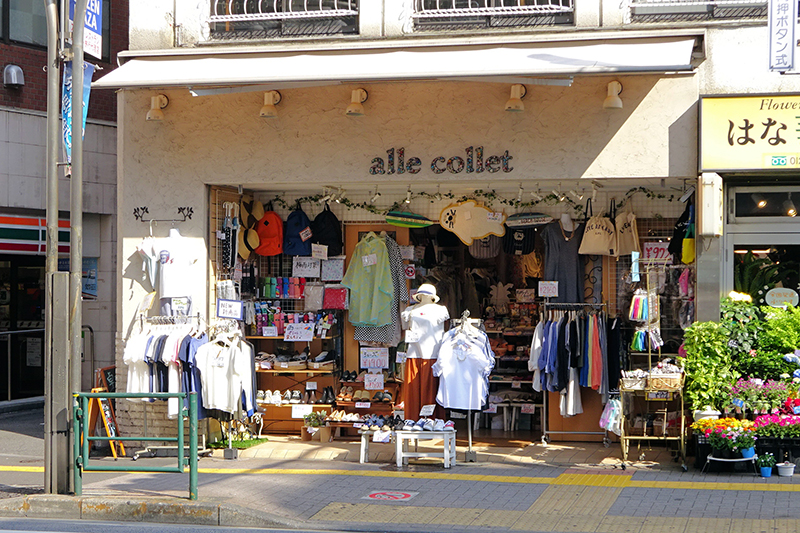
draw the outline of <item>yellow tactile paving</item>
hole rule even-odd
[[[733,519],[730,526],[729,533],[771,533],[774,529],[774,520],[742,519]]]
[[[731,527],[732,519],[720,518],[699,518],[689,517],[684,530],[685,533],[728,533]]]
[[[474,527],[510,527],[519,520],[523,513],[522,511],[496,510],[485,510],[471,523],[468,525]]]
[[[604,515],[618,497],[621,489],[615,488],[567,485],[554,485],[547,488],[526,512],[536,514],[557,514],[561,516],[569,515],[598,516]]]
[[[467,526],[478,518],[483,511],[482,509],[470,509],[448,508],[444,508],[440,514],[427,523],[431,524],[452,525],[460,525]]]
[[[800,529],[800,520],[796,519],[773,519],[774,528],[773,532],[778,533],[797,533]]]
[[[595,530],[598,533],[640,533],[644,524],[645,519],[640,517],[604,516]]]
[[[557,523],[556,530],[560,532],[568,532],[583,533],[596,531],[603,519],[603,516],[565,516]]]
[[[357,517],[362,516],[366,516],[366,509],[371,506],[364,504],[338,503],[334,502],[329,504],[312,516],[311,520],[330,521],[357,521]]]
[[[532,530],[544,532],[557,531],[557,526],[559,522],[563,517],[562,515],[552,514],[537,514],[524,512],[517,521],[510,529],[515,530],[528,531]]]
[[[445,509],[441,507],[428,507],[410,506],[402,505],[403,515],[403,523],[412,523],[427,524],[436,518]]]
[[[646,517],[643,522],[640,533],[678,533],[684,531],[688,518],[682,517]]]

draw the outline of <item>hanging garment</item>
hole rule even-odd
[[[560,393],[560,413],[562,417],[571,417],[583,413],[580,388],[578,377],[578,370],[574,368],[569,368],[569,379],[566,388]]]
[[[436,403],[436,396],[439,384],[439,378],[434,376],[432,368],[436,361],[432,359],[408,358],[404,364],[405,370],[403,389],[404,415],[406,419],[415,420],[419,419],[419,412],[422,406]],[[440,413],[439,418],[443,417]]]
[[[407,358],[436,359],[438,355],[439,347],[444,335],[444,324],[450,317],[447,307],[433,303],[413,305],[404,310],[401,316],[403,327],[406,331],[405,338],[407,345]]]
[[[393,301],[390,309],[391,323],[383,326],[374,327],[368,326],[355,326],[354,340],[387,344],[391,346],[397,346],[401,339],[401,323],[399,307],[400,302],[409,302],[409,296],[405,274],[404,266],[399,246],[391,237],[385,236],[384,241],[388,252],[393,290]]]
[[[250,379],[253,368],[249,359],[243,352],[235,336],[231,338],[223,336],[201,346],[196,352],[195,357],[197,366],[200,371],[204,405],[205,409],[218,409],[224,412],[231,413],[235,412],[239,406],[242,391],[245,384],[245,380]]]
[[[150,392],[150,375],[149,366],[145,360],[145,355],[153,338],[151,335],[143,334],[139,334],[130,337],[126,343],[123,355],[123,362],[128,366],[127,375],[127,386],[126,391],[130,393],[137,393]],[[138,399],[129,399],[132,401],[141,401]]]
[[[621,365],[622,341],[620,327],[620,320],[613,318],[609,320],[607,347],[607,351],[609,386],[609,391],[618,391]]]
[[[204,333],[199,337],[186,336],[181,343],[178,350],[178,357],[182,366],[182,390],[189,393],[194,392],[198,394],[197,401],[197,412],[198,420],[207,418],[205,408],[203,405],[202,388],[200,372],[196,364],[196,352],[199,347],[208,342],[208,337]],[[189,399],[187,395],[184,401],[184,407],[188,409],[189,405]]]
[[[558,297],[553,298],[549,301],[556,303],[576,303],[584,301],[584,259],[578,252],[584,228],[584,224],[577,224],[572,232],[568,232],[563,229],[560,221],[555,221],[548,224],[540,231],[545,244],[545,270],[544,279],[550,281],[558,281]]]
[[[348,316],[351,323],[356,326],[383,326],[391,323],[391,307],[394,297],[394,288],[392,282],[387,245],[373,232],[371,232],[357,244],[342,282],[350,291],[349,311]]]
[[[600,336],[597,315],[592,315],[592,334],[591,357],[591,387],[597,391],[600,387],[602,379],[603,365],[603,355],[600,343]]]
[[[142,260],[142,276],[141,278],[142,284],[149,283],[152,291],[155,291],[157,287],[157,278],[159,261],[158,260],[158,255],[155,251],[155,240],[151,237],[146,237],[137,247],[136,252]]]
[[[439,377],[439,386],[436,398],[437,403],[446,408],[470,410],[481,410],[488,394],[488,377],[494,366],[495,360],[486,333],[471,327],[468,334],[463,327],[456,327],[446,333],[439,349],[439,357],[432,368],[434,376]]]

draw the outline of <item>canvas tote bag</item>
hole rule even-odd
[[[617,235],[617,256],[625,256],[635,252],[641,252],[636,219],[636,215],[628,207],[625,211],[618,213],[615,219],[615,223]]]
[[[593,215],[591,202],[591,198],[587,202],[586,216],[590,217],[586,223],[584,234],[579,250],[579,254],[586,255],[598,255],[615,256],[617,249],[617,232],[611,217],[613,214],[613,201],[610,216],[601,214]]]

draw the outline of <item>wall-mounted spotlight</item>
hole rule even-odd
[[[278,114],[275,106],[282,101],[282,95],[277,91],[268,91],[264,93],[264,104],[260,110],[259,117],[266,118],[277,118]]]
[[[366,90],[361,88],[351,91],[351,102],[346,109],[346,116],[363,116],[365,113],[364,108],[362,104],[368,99],[368,94]]]
[[[607,96],[603,103],[603,108],[608,109],[619,109],[623,108],[623,103],[619,96],[623,89],[621,83],[615,80],[616,81],[609,82],[607,88]]]
[[[537,192],[531,192],[530,194],[533,199],[538,202],[542,201],[543,199],[542,195],[541,195],[538,190]]]
[[[20,66],[12,64],[7,64],[3,70],[3,84],[5,88],[14,89],[21,89],[25,84],[24,74],[22,69]]]
[[[522,184],[520,184],[517,197],[517,201],[519,204],[522,200],[523,191],[524,191]]]
[[[583,192],[579,193],[574,189],[569,191],[569,194],[575,198],[576,200],[581,201],[585,198]]]
[[[329,188],[327,187],[323,187],[323,190],[322,197],[317,201],[321,204],[327,202],[331,199],[331,193]]]
[[[374,204],[381,196],[381,194],[378,190],[376,185],[375,194],[369,199],[370,204]]]
[[[788,199],[783,202],[783,207],[787,216],[794,217],[798,214],[795,206],[792,200],[791,193],[788,193]]]
[[[762,209],[766,207],[767,205],[767,201],[765,197],[761,194],[759,193],[755,193],[751,195],[752,202],[753,201],[754,202],[757,208]]]
[[[515,84],[511,86],[511,91],[509,100],[505,103],[505,111],[512,112],[520,112],[524,111],[524,105],[522,101],[527,92],[525,85],[519,84]]]
[[[403,201],[407,204],[409,204],[411,202],[411,198],[412,194],[410,184],[409,187],[407,191],[406,199]]]
[[[161,94],[151,97],[151,107],[146,116],[146,121],[163,121],[164,117],[163,109],[167,107],[169,103],[169,99],[166,95]]]
[[[341,203],[345,196],[346,191],[343,188],[339,187],[337,192],[335,196],[335,202],[337,203]]]
[[[557,198],[559,202],[564,202],[566,199],[566,195],[554,189],[553,191],[552,189],[552,194]]]

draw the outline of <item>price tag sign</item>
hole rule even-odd
[[[647,394],[647,400],[651,400],[664,401],[672,399],[672,393],[669,391],[648,391]]]
[[[355,402],[355,408],[358,409],[368,409],[372,406],[370,402]]]
[[[299,233],[300,239],[304,242],[311,238],[313,234],[311,228],[307,227],[302,230]]]
[[[740,408],[744,407],[744,401],[738,398],[736,398],[732,400],[733,405]]]
[[[406,245],[399,246],[402,260],[414,260],[414,246]]]
[[[796,414],[800,414],[800,406],[793,406],[793,413]]]
[[[535,301],[536,294],[534,289],[516,289],[516,299],[518,303],[531,303]]]
[[[313,332],[314,324],[308,323],[290,323],[285,325],[284,341],[293,342],[297,341],[302,342],[311,342],[313,339]]]
[[[525,403],[527,404],[522,404],[520,407],[520,413],[523,414],[534,414],[535,412],[535,404]]]
[[[497,405],[495,404],[489,404],[489,405],[483,412],[488,414],[497,413]]]
[[[363,423],[359,422],[355,423],[353,423],[352,427],[355,428],[361,428],[363,425]]]
[[[647,260],[650,259],[667,260],[665,264],[672,264],[672,256],[668,250],[669,242],[644,242],[642,246],[642,252],[641,259]]]
[[[282,368],[288,368],[289,366],[287,362],[281,362],[280,364],[279,362],[279,367]]]
[[[317,383],[318,382],[311,381],[307,381],[305,385],[305,389],[308,391],[314,391],[318,390]]]
[[[374,347],[360,347],[360,366],[363,368],[376,368],[380,369],[384,368],[388,368],[389,362],[389,352],[388,348]]]
[[[365,267],[377,265],[377,255],[375,254],[368,254],[363,256],[362,257],[362,262]]]
[[[407,353],[405,352],[399,352],[399,350],[396,354],[396,362],[397,364],[401,364],[405,362],[407,357]]]
[[[384,377],[382,373],[374,374],[369,373],[365,375],[364,386],[365,390],[383,390],[384,386]]]
[[[307,257],[295,256],[293,259],[292,277],[319,278],[320,276],[320,259],[312,257]]]
[[[420,417],[423,417],[432,416],[434,412],[435,406],[435,404],[429,404],[421,407],[420,412]]]
[[[312,243],[312,258],[314,258],[322,260],[326,260],[328,257],[328,246],[319,244]]]
[[[241,320],[243,319],[243,302],[239,300],[235,300],[217,299],[217,309],[216,313],[218,318]]]
[[[501,212],[489,212],[491,213],[487,213],[487,221],[490,222],[498,222],[502,223],[503,221],[503,213]]]
[[[514,389],[521,389],[521,385],[522,385],[520,381],[512,381],[511,388]]]
[[[278,336],[277,327],[275,326],[266,326],[262,327],[262,335],[265,337],[276,337]]]
[[[558,297],[558,281],[538,281],[538,288],[539,296],[544,298],[553,297]]]
[[[293,404],[291,412],[291,418],[298,419],[296,418],[302,419],[306,415],[310,414],[313,409],[313,405],[303,404]]]

